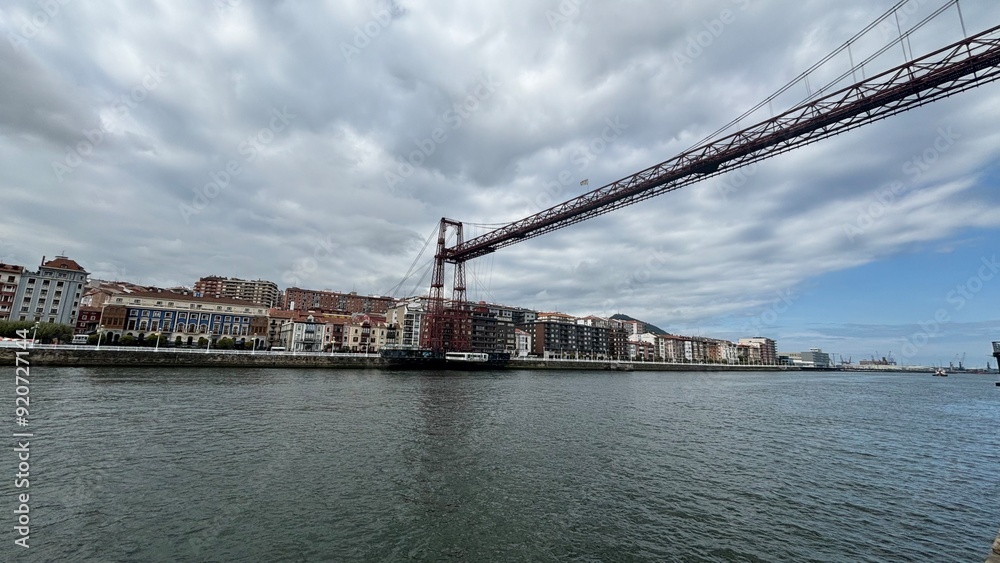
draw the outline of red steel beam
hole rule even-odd
[[[669,160],[530,216],[443,250],[438,256],[445,261],[458,264],[514,244],[724,173],[817,141],[996,80],[1000,77],[1000,26],[996,26],[848,87],[796,107],[768,120],[686,151]]]

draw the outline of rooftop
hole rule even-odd
[[[85,269],[76,262],[75,261],[64,256],[57,256],[52,260],[45,262],[43,256],[43,261],[42,266],[49,268],[72,270],[86,273]]]

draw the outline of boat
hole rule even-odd
[[[933,376],[938,377],[946,377],[948,376],[947,372],[943,368],[939,367],[934,370]]]
[[[380,357],[386,367],[398,369],[453,369],[460,370],[493,369],[504,367],[510,360],[510,354],[494,352],[446,352],[423,348],[387,348],[380,351]]]

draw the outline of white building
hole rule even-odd
[[[326,339],[327,324],[322,320],[317,321],[311,313],[305,319],[284,321],[281,325],[280,332],[280,339],[287,350],[298,352],[322,352]]]
[[[420,344],[421,329],[426,313],[425,298],[415,297],[397,303],[386,311],[386,325],[396,326],[395,340],[391,345],[406,348],[418,348]]]
[[[531,348],[531,335],[527,332],[523,330],[515,328],[514,332],[515,338],[515,357],[526,357],[529,355]]]

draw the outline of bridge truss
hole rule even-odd
[[[996,26],[839,90],[807,101],[781,114],[731,134],[701,144],[665,161],[572,199],[469,240],[462,240],[460,222],[442,218],[432,280],[429,326],[424,344],[439,349],[463,349],[454,347],[467,345],[467,339],[456,338],[448,346],[442,337],[445,311],[457,322],[465,305],[464,262],[500,249],[651,198],[856,128],[997,80],[1000,76],[1000,26]],[[454,296],[449,305],[443,298],[444,263],[455,264]],[[452,247],[445,247],[445,234],[449,227],[457,229],[458,239]]]

